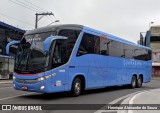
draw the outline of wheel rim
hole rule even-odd
[[[81,90],[81,86],[79,82],[76,82],[75,85],[75,93],[78,94],[79,94]]]
[[[135,87],[136,85],[136,81],[135,77],[133,77],[132,86]]]
[[[142,83],[141,76],[138,80],[138,84],[140,87]]]

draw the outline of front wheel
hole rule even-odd
[[[133,76],[131,82],[131,86],[130,84],[131,88],[135,88],[137,84],[137,80],[136,76]]]
[[[142,81],[143,83],[142,79],[141,75],[140,77],[139,75],[137,82],[137,88],[140,88],[142,85]]]
[[[82,88],[81,79],[79,78],[75,78],[72,85],[72,88],[71,92],[73,96],[79,96],[81,94]]]

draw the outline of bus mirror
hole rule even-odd
[[[47,38],[46,38],[44,42],[44,51],[47,52],[48,52],[51,44],[54,40],[60,39],[64,39],[64,40],[68,39],[68,37],[60,36],[51,36]]]
[[[13,42],[9,42],[6,47],[6,54],[9,55],[9,50],[12,45],[15,45],[20,44],[20,41],[11,41]]]

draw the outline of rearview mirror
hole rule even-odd
[[[46,38],[44,42],[44,51],[47,52],[48,52],[51,44],[54,40],[59,39],[64,39],[64,40],[68,39],[68,37],[60,36],[51,36],[47,38]]]
[[[13,41],[9,43],[8,43],[6,47],[6,54],[9,55],[9,50],[12,45],[16,45],[20,43],[20,41]]]

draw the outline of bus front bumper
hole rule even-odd
[[[16,90],[27,91],[32,92],[47,93],[53,93],[65,91],[64,88],[65,90],[65,86],[61,85],[63,86],[55,86],[55,84],[52,84],[51,79],[47,79],[47,80],[42,81],[32,84],[20,83],[14,80],[13,81],[13,86]]]
[[[28,91],[35,92],[48,93],[52,93],[53,91],[52,87],[54,87],[51,85],[51,81],[50,80],[46,80],[35,83],[34,84],[20,83],[14,80],[13,81],[13,87],[17,90]]]

